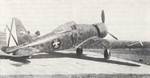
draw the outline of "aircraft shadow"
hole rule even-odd
[[[99,62],[104,62],[109,63],[122,65],[133,66],[140,66],[140,65],[132,63],[119,61],[113,60],[105,60],[104,58],[100,58],[90,57],[85,55],[79,56],[81,57],[78,56],[74,53],[65,53],[51,52],[53,53],[45,54],[41,54],[33,56],[32,59],[36,59],[36,58],[40,59],[45,58],[60,58],[67,57],[79,59],[88,60]]]

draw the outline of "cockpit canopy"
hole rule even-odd
[[[66,32],[77,29],[76,27],[76,23],[73,21],[69,22],[68,22],[57,27],[53,32],[56,33],[61,33]]]

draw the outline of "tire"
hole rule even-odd
[[[106,60],[110,59],[111,53],[109,49],[105,49],[104,52],[104,59]]]
[[[76,52],[77,56],[81,56],[83,53],[83,49],[79,47],[79,48],[76,49]]]

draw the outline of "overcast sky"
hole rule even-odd
[[[12,16],[21,19],[26,28],[32,32],[35,32],[36,30],[40,30],[42,34],[44,34],[50,32],[58,26],[66,22],[73,21],[77,23],[81,23],[90,24],[94,23],[101,22],[100,13],[102,9],[104,9],[106,17],[106,27],[107,25],[109,31],[116,35],[119,39],[124,40],[143,40],[150,41],[150,1],[148,0],[0,0],[0,30],[3,31],[5,27],[6,24],[10,25]]]

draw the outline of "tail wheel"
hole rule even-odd
[[[109,49],[105,49],[104,52],[104,59],[108,60],[109,58],[110,60],[111,53]]]
[[[76,52],[77,56],[81,56],[83,53],[83,49],[80,47],[76,49]]]

